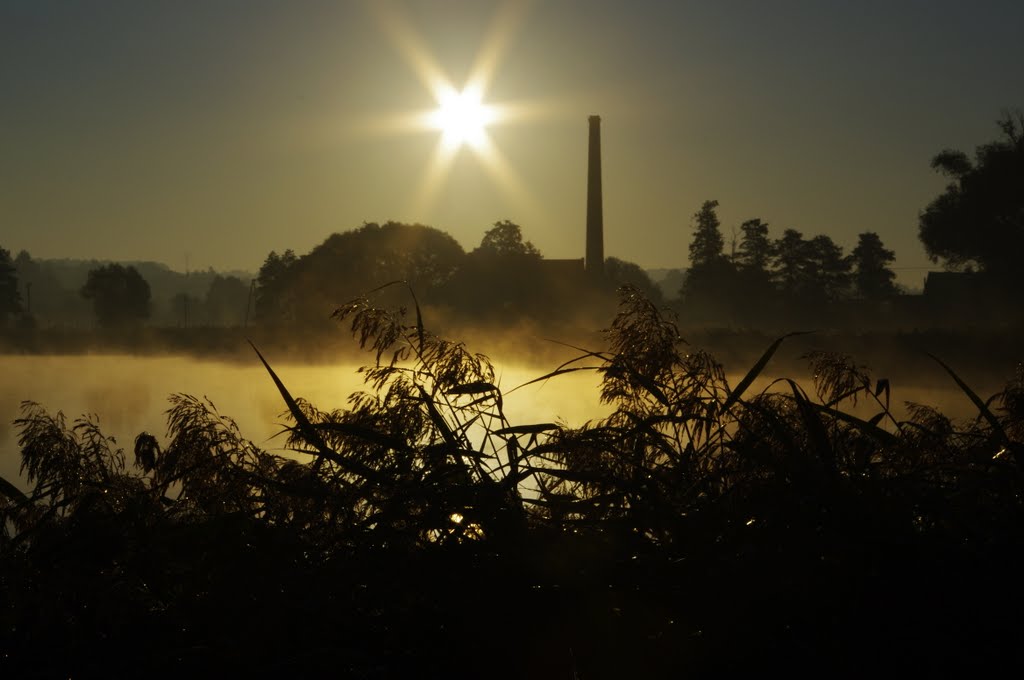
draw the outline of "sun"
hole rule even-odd
[[[497,186],[521,205],[533,205],[524,183],[491,137],[490,128],[545,115],[545,109],[536,102],[487,103],[486,96],[505,50],[523,20],[530,3],[525,0],[503,0],[461,87],[448,75],[400,8],[392,3],[381,0],[368,5],[383,31],[415,73],[435,103],[434,107],[418,111],[375,116],[370,128],[378,132],[391,133],[428,131],[440,134],[421,183],[410,199],[414,212],[421,213],[427,209],[463,149],[468,149]]]
[[[449,86],[441,89],[437,92],[438,108],[429,115],[428,124],[442,133],[441,144],[448,150],[453,152],[465,144],[479,152],[487,142],[486,127],[498,119],[496,109],[483,103],[482,91],[478,88],[470,87],[457,91]]]

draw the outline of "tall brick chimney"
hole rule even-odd
[[[592,114],[589,118],[589,158],[588,169],[585,267],[588,274],[596,278],[603,278],[604,270],[603,224],[600,135],[600,117]]]

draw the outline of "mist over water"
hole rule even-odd
[[[169,396],[177,392],[210,399],[221,414],[235,419],[243,435],[267,451],[283,453],[286,406],[266,370],[255,358],[249,363],[206,360],[177,356],[152,357],[125,355],[80,355],[76,356],[0,356],[0,372],[8,386],[0,396],[0,476],[12,481],[19,477],[20,457],[14,420],[20,416],[20,403],[27,400],[39,403],[52,414],[62,410],[69,423],[84,414],[97,414],[102,431],[130,454],[135,436],[145,430],[164,440]],[[505,396],[505,412],[512,423],[563,422],[574,427],[607,414],[610,408],[599,403],[598,374],[581,372],[511,390],[552,370],[554,365],[537,366],[496,364],[496,379]],[[313,364],[279,363],[268,357],[275,371],[294,397],[303,397],[322,410],[345,408],[350,395],[366,388],[356,363]]]
[[[145,430],[162,439],[166,431],[167,397],[178,392],[210,399],[221,414],[235,419],[243,435],[265,450],[284,454],[285,406],[270,377],[254,357],[252,362],[229,362],[177,356],[81,355],[75,356],[0,356],[0,370],[8,387],[0,395],[0,476],[12,481],[19,478],[20,457],[14,420],[20,415],[20,402],[28,400],[42,404],[51,414],[61,410],[70,422],[84,414],[97,414],[103,433],[114,438],[129,453],[136,435]],[[513,425],[558,421],[575,427],[608,414],[612,408],[599,402],[599,374],[581,371],[512,390],[554,369],[557,364],[520,362],[510,363],[495,361],[496,379],[505,395],[505,413]],[[365,388],[358,363],[278,363],[268,359],[293,396],[305,398],[323,411],[346,407],[349,395]],[[891,397],[894,412],[904,414],[907,400],[932,406],[954,419],[977,415],[969,400],[949,379],[946,388],[941,386],[942,373],[938,369],[924,381],[893,381]],[[862,417],[869,417],[879,409],[871,400],[862,400],[847,409]],[[771,387],[772,377],[763,376],[748,389],[748,395],[764,389],[789,389],[784,383]],[[999,385],[972,385],[986,399]],[[729,365],[729,384],[735,386],[744,374]],[[814,390],[809,376],[793,376],[812,395]]]

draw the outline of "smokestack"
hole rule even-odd
[[[603,277],[604,269],[602,189],[601,178],[600,121],[600,117],[592,114],[589,118],[589,152],[587,198],[586,237],[586,252],[585,267],[588,274],[596,278]]]

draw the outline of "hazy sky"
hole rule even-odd
[[[694,213],[705,199],[718,199],[726,239],[743,220],[757,216],[770,223],[773,238],[791,226],[809,235],[826,232],[849,250],[860,231],[875,230],[897,254],[901,281],[918,286],[928,264],[917,238],[917,214],[946,184],[928,163],[945,146],[968,151],[999,136],[995,121],[1006,108],[1024,106],[1024,4],[1018,0],[964,2],[901,0],[732,2],[549,0],[530,2],[443,1],[393,3],[314,0],[0,0],[0,246],[38,256],[162,260],[175,268],[257,269],[271,249],[305,253],[331,233],[390,219],[428,224],[449,232],[470,250],[495,220],[510,219],[549,257],[583,257],[588,114],[602,115],[606,253],[650,267],[685,266]],[[436,106],[422,75],[431,61],[459,88],[479,64],[491,64],[485,100],[519,114],[488,128],[494,153],[480,155],[464,146],[441,173],[433,161],[440,133],[392,126],[401,117]]]

